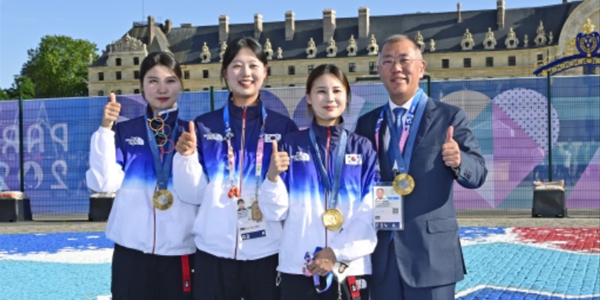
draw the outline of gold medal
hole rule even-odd
[[[342,226],[344,221],[344,218],[341,212],[337,209],[329,209],[323,214],[322,219],[323,223],[327,229],[332,230],[330,231],[335,231],[339,230]]]
[[[393,183],[393,187],[396,193],[401,194],[399,195],[405,196],[409,194],[414,190],[415,186],[415,182],[413,178],[413,177],[406,173],[401,173],[403,174],[399,174],[394,178]]]
[[[161,210],[166,210],[170,208],[172,206],[173,202],[173,195],[167,190],[159,190],[154,192],[153,199],[153,206],[158,209]]]
[[[258,201],[255,201],[252,205],[251,212],[252,220],[256,221],[257,222],[261,222],[263,218],[263,215],[259,207]]]

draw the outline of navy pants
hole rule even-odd
[[[192,298],[193,255],[177,256],[164,256],[144,253],[140,251],[131,249],[115,244],[112,263],[112,274],[111,285],[112,299],[117,300],[135,300],[139,299],[156,300],[170,299],[177,300],[191,300]]]
[[[195,273],[193,285],[194,295],[194,299],[199,300],[239,300],[242,298],[245,300],[279,300],[279,290],[276,285],[277,273],[276,268],[278,264],[278,255],[272,255],[261,259],[244,261],[217,257],[203,251],[197,250],[195,257]]]

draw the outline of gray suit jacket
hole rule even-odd
[[[408,173],[415,179],[415,188],[412,193],[404,197],[404,230],[391,233],[387,231],[378,231],[378,243],[372,257],[373,270],[372,279],[374,283],[382,282],[387,264],[397,263],[403,280],[411,286],[419,288],[446,285],[462,280],[466,271],[459,239],[458,224],[453,199],[453,184],[455,179],[464,188],[478,188],[484,183],[487,173],[479,145],[470,127],[466,113],[457,107],[431,99],[424,94],[422,99],[427,101],[423,116],[419,126]],[[458,175],[450,168],[445,165],[440,152],[445,141],[447,129],[451,124],[454,128],[454,139],[461,149],[461,165]],[[379,133],[380,148],[378,152],[382,181],[393,181],[392,169],[394,164],[389,159],[383,137],[388,128],[385,119]],[[368,138],[374,143],[375,125],[383,107],[379,107],[359,118],[355,132]],[[390,234],[394,234],[393,239],[397,262],[387,262]]]

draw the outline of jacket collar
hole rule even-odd
[[[262,106],[263,104],[259,94],[257,101],[258,101],[258,104],[254,106],[246,106],[246,120],[253,120],[257,118],[261,118],[262,112]],[[233,104],[232,94],[230,92],[228,103],[229,112],[232,117],[238,119],[242,119],[243,113],[243,107],[237,106]]]
[[[317,138],[326,140],[328,136],[328,130],[331,130],[331,136],[333,140],[338,140],[340,137],[344,129],[344,121],[342,117],[340,117],[341,119],[339,124],[338,125],[330,126],[322,126],[318,124],[317,123],[315,119],[314,118],[311,125],[314,131]]]

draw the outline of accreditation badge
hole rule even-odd
[[[266,237],[266,223],[263,218],[261,213],[254,193],[252,192],[247,193],[243,192],[241,197],[233,197],[234,206],[236,210],[239,233],[242,240],[248,240],[257,238]]]
[[[374,226],[376,230],[404,230],[403,205],[403,196],[397,193],[393,183],[381,183],[373,187]]]
[[[158,190],[154,192],[153,199],[153,206],[157,209],[162,210],[166,210],[170,208],[172,206],[173,202],[173,197],[172,193],[167,190]]]

